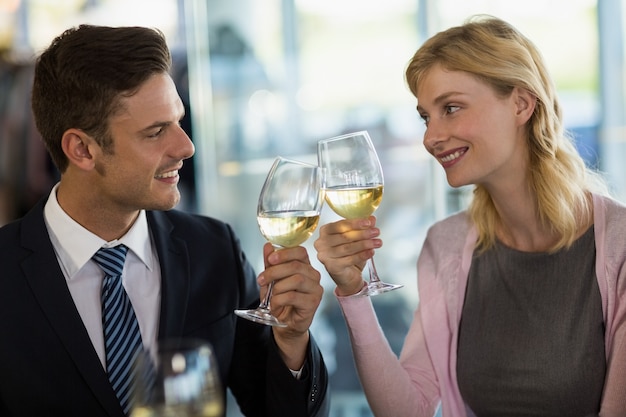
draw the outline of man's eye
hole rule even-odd
[[[162,128],[159,129],[148,135],[148,137],[153,138],[155,138],[159,136],[163,133],[164,129]]]

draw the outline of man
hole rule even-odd
[[[125,289],[119,296],[129,298],[139,345],[153,352],[159,340],[197,338],[209,341],[215,351],[224,388],[229,386],[245,416],[323,416],[328,415],[327,374],[322,357],[308,330],[322,296],[319,273],[311,267],[306,249],[299,247],[275,252],[269,243],[264,248],[265,270],[257,279],[263,287],[275,280],[272,310],[289,327],[276,329],[235,317],[233,309],[255,307],[259,302],[258,282],[231,228],[218,220],[171,210],[180,200],[178,171],[195,150],[179,123],[184,115],[183,105],[168,72],[172,58],[160,31],[137,27],[114,28],[85,25],[65,31],[37,60],[31,101],[37,126],[62,177],[46,199],[35,206],[25,217],[0,229],[0,416],[122,417],[129,412],[129,392],[121,393],[109,377],[113,361],[109,348],[108,315],[101,307],[105,294],[103,281],[111,275],[94,256],[102,248],[125,248],[119,265]]]

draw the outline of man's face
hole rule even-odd
[[[148,79],[134,95],[121,100],[123,110],[110,117],[109,129],[113,142],[112,152],[101,153],[96,161],[98,191],[103,199],[103,204],[110,204],[113,209],[133,211],[143,209],[166,210],[173,208],[180,201],[180,193],[178,189],[179,172],[184,160],[192,156],[194,152],[194,146],[179,124],[184,115],[184,107],[173,82],[168,74],[157,74]]]

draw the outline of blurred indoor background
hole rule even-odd
[[[433,33],[460,23],[472,14],[488,13],[508,20],[534,41],[542,51],[555,78],[565,112],[566,123],[587,163],[605,172],[615,197],[626,202],[626,104],[625,36],[626,0],[384,0],[0,0],[0,226],[25,213],[37,200],[48,193],[58,176],[48,159],[31,119],[29,98],[33,59],[62,30],[80,23],[154,26],[165,32],[174,55],[173,75],[188,112],[183,123],[198,151],[186,165],[182,177],[183,200],[179,208],[217,217],[232,223],[257,270],[262,268],[261,248],[264,241],[255,223],[256,199],[274,157],[280,155],[316,163],[316,141],[355,130],[368,130],[379,152],[385,175],[385,198],[376,214],[385,244],[376,254],[378,270],[384,280],[405,284],[404,289],[373,298],[382,326],[394,350],[398,353],[418,300],[415,263],[427,228],[434,221],[465,206],[469,190],[448,188],[442,170],[427,156],[421,144],[423,126],[403,77],[405,65],[422,42]],[[323,274],[326,295],[312,328],[323,350],[331,375],[332,417],[371,417],[355,373],[345,326],[332,291],[332,280]],[[333,221],[337,216],[325,208],[321,222]],[[307,243],[312,260],[318,265],[312,243],[316,235]],[[230,407],[229,416],[238,416],[235,407]]]

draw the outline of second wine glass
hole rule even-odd
[[[373,214],[382,201],[384,183],[381,165],[377,153],[366,130],[318,141],[318,159],[319,165],[326,170],[326,190],[325,197],[328,204],[337,214],[347,219],[366,218]],[[397,289],[403,285],[386,283],[380,280],[372,257],[367,261],[369,274],[369,284],[354,296],[371,296]]]
[[[268,174],[260,194],[257,211],[257,221],[262,234],[278,251],[282,248],[299,246],[311,236],[317,227],[324,200],[324,179],[323,170],[318,166],[277,156]],[[270,309],[270,302],[274,281],[269,284],[265,297],[257,308],[244,310],[234,310],[238,316],[260,323],[273,326],[285,327],[287,325],[271,314]]]
[[[130,417],[223,417],[225,413],[225,403],[224,392],[216,359],[210,344],[206,341],[193,339],[170,339],[158,342],[154,357],[147,351],[140,351],[134,363],[133,406]]]

